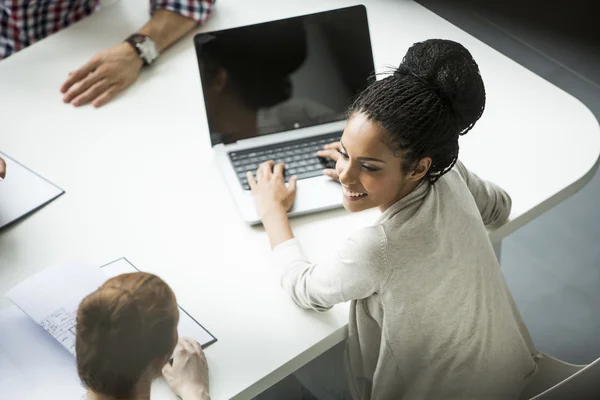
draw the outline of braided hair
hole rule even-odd
[[[484,85],[480,75],[478,66],[467,49],[460,44],[449,40],[432,39],[412,45],[399,66],[392,75],[373,83],[359,95],[349,109],[349,114],[362,113],[370,120],[378,124],[387,132],[385,142],[396,156],[402,156],[404,173],[414,169],[422,158],[430,156],[432,163],[424,178],[433,183],[454,166],[458,158],[459,148],[458,137],[467,133],[473,127],[484,111],[486,98]]]

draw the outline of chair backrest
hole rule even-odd
[[[542,358],[538,362],[538,372],[527,385],[520,397],[520,400],[530,400],[587,399],[600,399],[600,358],[589,365],[576,365],[564,362],[548,355],[542,354]]]

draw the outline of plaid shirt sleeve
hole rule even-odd
[[[192,19],[199,23],[203,22],[207,19],[211,12],[216,0],[150,0],[152,14],[157,10],[162,9],[170,11]]]

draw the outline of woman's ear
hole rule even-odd
[[[408,177],[409,180],[414,181],[418,181],[422,179],[426,175],[430,168],[433,160],[429,157],[424,157],[418,161],[416,166],[411,172]]]

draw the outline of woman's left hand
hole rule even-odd
[[[279,164],[275,165],[273,161],[268,161],[261,164],[257,170],[255,179],[251,172],[247,173],[248,182],[255,198],[258,214],[262,219],[271,212],[280,213],[285,214],[291,208],[295,198],[297,176],[290,177],[287,187],[284,178],[284,164]]]

